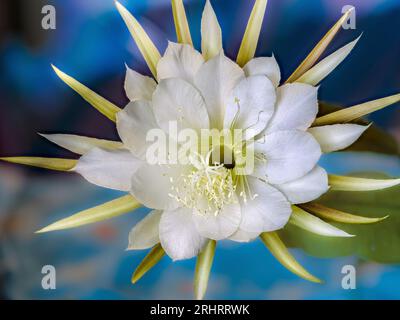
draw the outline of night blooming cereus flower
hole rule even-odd
[[[217,240],[229,239],[240,242],[247,242],[259,237],[282,264],[301,277],[316,282],[320,282],[299,265],[284,245],[277,232],[290,223],[316,234],[332,237],[349,237],[353,236],[324,221],[351,223],[373,223],[383,219],[361,217],[329,208],[313,202],[329,189],[351,191],[377,190],[400,184],[400,179],[376,180],[329,175],[318,164],[321,155],[346,148],[355,142],[370,126],[353,123],[360,117],[399,101],[400,94],[340,110],[318,117],[318,85],[350,52],[356,44],[357,39],[315,64],[351,12],[347,11],[312,51],[285,83],[281,85],[280,69],[274,56],[254,58],[267,0],[256,0],[243,39],[236,62],[223,55],[221,30],[210,2],[206,2],[201,25],[202,43],[200,52],[194,49],[182,0],[172,0],[178,43],[170,42],[163,56],[159,52],[139,23],[120,3],[116,2],[117,8],[128,27],[154,78],[142,75],[128,68],[125,87],[130,103],[122,110],[53,66],[58,76],[92,105],[115,123],[122,142],[110,141],[64,134],[43,135],[49,140],[82,156],[77,160],[22,157],[2,159],[6,161],[65,171],[77,172],[90,182],[102,187],[129,192],[126,196],[87,210],[55,223],[39,231],[43,232],[71,228],[99,221],[129,212],[143,205],[153,210],[133,228],[129,236],[129,250],[152,249],[134,273],[132,281],[136,282],[166,254],[174,260],[186,259],[198,256],[194,285],[196,299],[204,296]]]

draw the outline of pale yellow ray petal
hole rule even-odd
[[[207,0],[203,11],[201,23],[201,43],[202,53],[205,60],[208,60],[214,57],[220,53],[222,49],[222,32],[217,18],[215,13],[209,0]]]
[[[329,184],[330,186],[330,190],[345,191],[371,191],[384,189],[399,185],[400,183],[400,179],[371,179],[355,177],[334,175],[328,175]]]
[[[332,237],[352,237],[355,236],[348,233],[325,222],[319,218],[314,216],[298,207],[292,206],[293,211],[289,221],[289,223],[309,232],[323,236]]]
[[[237,58],[237,63],[242,67],[249,61],[254,57],[257,46],[262,25],[267,4],[268,0],[256,0],[251,13],[245,32],[239,51]]]
[[[195,273],[194,282],[194,293],[195,299],[199,300],[203,299],[207,289],[209,277],[214,257],[216,245],[216,240],[208,240],[207,243],[199,254],[197,258]]]
[[[59,171],[69,171],[74,168],[77,163],[77,160],[71,159],[50,158],[38,157],[4,157],[0,159],[0,160],[8,162],[36,167],[42,168]]]
[[[319,83],[333,71],[350,53],[357,43],[361,36],[353,41],[342,47],[327,57],[314,66],[300,77],[296,82],[304,83],[309,84],[315,86]]]
[[[123,146],[122,142],[100,139],[76,135],[64,134],[38,134],[55,144],[74,153],[82,155],[88,152],[92,149],[98,147],[112,150],[122,148]]]
[[[319,217],[330,221],[343,223],[350,224],[365,224],[376,223],[386,219],[388,216],[383,217],[379,218],[374,218],[366,217],[355,215],[335,209],[331,208],[312,202],[308,203],[299,205],[298,206],[311,213]]]
[[[161,244],[156,244],[152,249],[146,256],[142,261],[134,272],[130,281],[134,284],[139,280],[153,267],[160,261],[165,254],[165,252],[161,246]]]
[[[145,60],[152,73],[155,78],[157,78],[157,64],[161,57],[160,53],[150,38],[142,27],[139,23],[128,10],[117,1],[115,1],[115,4],[124,21],[128,28],[133,38]]]
[[[346,22],[350,14],[355,8],[351,8],[342,15],[342,16],[335,24],[325,35],[313,49],[310,53],[288,79],[285,83],[290,83],[294,82],[312,67],[322,54],[333,39],[342,26],[343,23]]]
[[[74,228],[89,224],[90,224],[109,219],[132,211],[142,206],[141,204],[134,199],[131,195],[124,196],[97,206],[80,212],[67,218],[63,219],[52,224],[36,232],[37,233],[43,233],[52,231],[59,230]]]
[[[266,246],[279,262],[290,271],[304,279],[312,282],[321,283],[322,281],[314,276],[304,269],[290,253],[276,232],[265,232],[260,235],[261,239]]]
[[[96,93],[76,80],[70,76],[66,74],[53,65],[52,67],[57,75],[62,80],[70,87],[75,91],[84,99],[89,103],[101,113],[111,120],[115,122],[116,120],[116,115],[121,109]]]
[[[354,106],[345,108],[328,114],[323,116],[319,117],[314,121],[313,126],[320,126],[333,124],[340,123],[347,123],[362,117],[376,111],[384,108],[400,101],[400,94],[396,94],[391,96],[367,102]]]
[[[177,37],[178,43],[193,45],[189,27],[185,10],[184,5],[182,0],[171,0],[173,14],[176,31]]]

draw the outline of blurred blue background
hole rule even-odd
[[[65,157],[74,156],[43,140],[36,133],[73,133],[104,138],[118,138],[113,123],[98,113],[59,80],[50,67],[52,63],[121,107],[128,103],[123,91],[125,63],[141,73],[149,72],[111,0],[0,0],[0,156],[23,155]],[[0,299],[192,299],[192,281],[195,260],[173,263],[166,257],[134,287],[130,282],[131,274],[146,252],[125,252],[129,230],[145,214],[146,209],[103,223],[75,230],[41,235],[33,234],[37,229],[75,212],[117,197],[119,193],[93,187],[77,176],[9,165],[0,163]],[[335,0],[270,0],[257,52],[258,56],[275,54],[286,79],[341,14],[342,6],[350,4],[356,7],[357,26],[356,30],[342,30],[326,53],[331,52],[364,33],[353,53],[321,86],[320,99],[346,106],[400,92],[400,2],[396,0]],[[400,299],[400,267],[363,262],[357,258],[315,259],[295,250],[296,257],[313,273],[325,280],[323,285],[310,284],[289,273],[276,261],[258,240],[250,244],[219,243],[209,286],[208,298],[229,299]],[[176,41],[170,0],[123,0],[123,4],[131,10],[151,36],[162,53],[168,40]],[[228,56],[235,57],[254,1],[245,0],[212,0],[223,31],[224,46]],[[329,172],[344,173],[355,170],[382,171],[392,175],[400,175],[400,160],[381,156],[350,154],[336,154],[322,160]],[[371,120],[400,139],[400,113],[395,106],[371,115]],[[205,0],[186,0],[185,4],[195,46],[200,47],[200,20]],[[348,291],[341,289],[341,267],[346,264],[358,265],[357,289]],[[48,3],[54,5],[57,11],[57,30],[41,29],[41,8]],[[57,268],[57,290],[46,291],[41,288],[42,266],[50,264]]]

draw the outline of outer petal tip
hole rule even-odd
[[[201,39],[202,37],[201,46],[203,55],[206,60],[208,60],[212,58],[218,54],[222,47],[222,32],[218,20],[210,2],[207,0],[203,11],[201,23]]]
[[[125,9],[124,5],[123,7],[122,4],[120,2],[115,0],[114,3],[118,10]]]
[[[134,284],[136,284],[138,280],[138,277],[133,276],[131,279],[131,283]]]
[[[378,222],[379,221],[382,221],[390,217],[390,215],[386,215],[386,216],[380,218],[376,218]]]
[[[58,228],[57,228],[56,224],[58,223],[54,223],[52,224],[51,224],[41,229],[34,232],[36,234],[41,234],[50,232],[58,230],[62,230]]]
[[[57,76],[61,78],[62,75],[64,75],[64,73],[54,65],[52,63],[51,66],[53,70],[57,75]]]

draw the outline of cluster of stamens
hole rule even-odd
[[[200,214],[205,214],[213,212],[216,216],[225,205],[237,202],[235,195],[236,187],[232,174],[232,170],[225,168],[223,164],[209,164],[211,153],[204,157],[197,155],[196,164],[191,171],[181,176],[178,180],[173,183],[171,196],[184,206],[195,209]]]
[[[255,199],[257,194],[253,195],[248,184],[246,176],[240,175],[235,175],[234,169],[229,169],[220,163],[210,163],[211,152],[209,152],[206,157],[196,156],[195,164],[190,172],[183,174],[180,178],[175,181],[171,180],[172,187],[172,191],[169,195],[185,207],[192,208],[199,214],[206,215],[212,213],[217,216],[224,206],[238,202],[237,191],[244,202]]]

